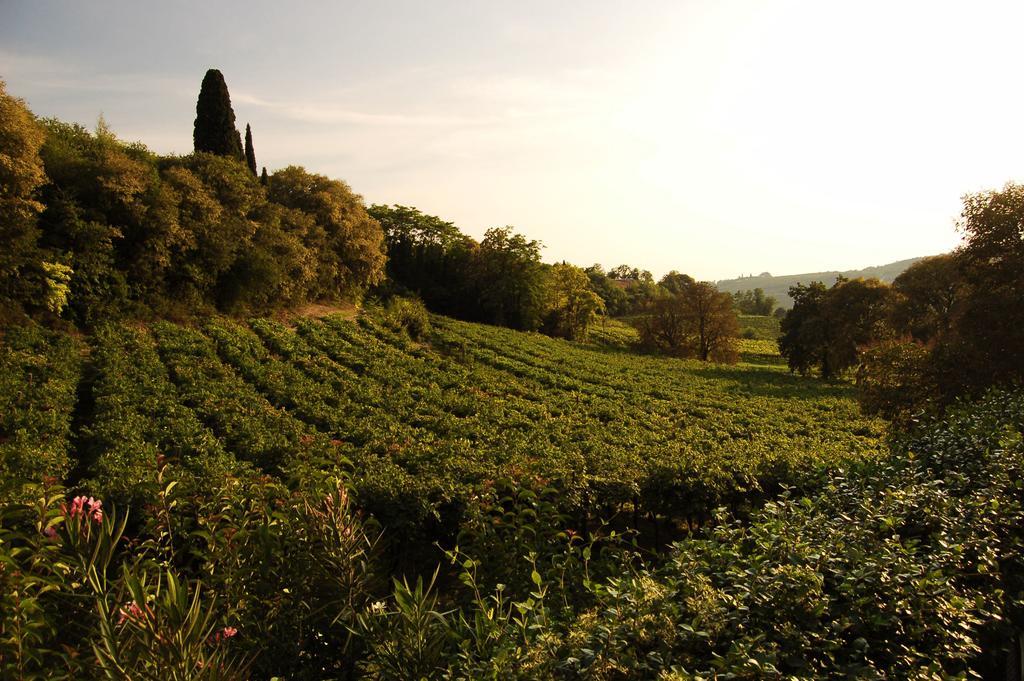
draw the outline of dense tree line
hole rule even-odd
[[[366,211],[360,198],[344,183],[291,166],[257,180],[251,135],[247,133],[248,166],[244,158],[230,110],[209,111],[227,95],[222,80],[207,75],[197,109],[196,152],[187,156],[158,156],[139,144],[124,144],[100,121],[95,130],[54,120],[36,120],[21,101],[0,90],[0,170],[3,174],[0,223],[5,247],[0,258],[0,307],[6,316],[61,314],[82,326],[128,314],[181,314],[214,309],[232,312],[269,309],[321,298],[338,299],[350,296],[382,280],[384,260],[381,228]],[[220,140],[206,128],[209,119],[220,127]]]
[[[0,243],[4,244],[0,252],[0,305],[27,299],[33,294],[43,308],[60,302],[57,283],[49,290],[40,289],[38,281],[48,276],[53,280],[66,282],[67,271],[51,261],[38,256],[36,245],[39,235],[37,219],[44,206],[36,199],[38,190],[46,182],[46,175],[39,152],[46,137],[23,102],[7,95],[4,82],[0,80]],[[51,299],[51,290],[57,297]]]
[[[0,206],[6,248],[0,256],[0,302],[7,322],[28,316],[59,316],[87,328],[107,318],[150,315],[180,317],[216,310],[234,313],[263,311],[313,300],[350,298],[384,281],[386,261],[390,290],[417,293],[436,311],[454,316],[577,339],[604,308],[604,301],[590,288],[586,272],[565,263],[551,266],[540,262],[541,244],[506,227],[492,229],[478,242],[462,234],[454,225],[411,208],[375,206],[369,212],[346,184],[292,166],[258,176],[251,126],[247,125],[243,147],[223,75],[211,69],[202,82],[194,125],[194,153],[187,156],[159,156],[139,144],[124,144],[101,120],[94,131],[56,120],[37,120],[19,99],[0,94],[3,189]]]
[[[641,332],[643,345],[650,350],[717,361],[734,361],[731,339],[739,333],[732,298],[705,282],[697,282],[687,275],[672,271],[656,283],[650,272],[623,264],[607,271],[598,263],[584,270],[564,262],[550,266],[541,262],[541,244],[515,233],[510,227],[490,229],[479,243],[461,232],[453,223],[409,207],[373,205],[368,211],[383,227],[388,255],[387,271],[390,284],[397,292],[416,294],[435,312],[465,319],[501,325],[522,330],[539,330],[552,335],[573,339],[585,338],[587,329],[600,314],[631,317]]]
[[[590,280],[592,289],[601,297],[608,314],[615,317],[640,315],[651,303],[663,293],[650,272],[623,264],[606,271],[602,265],[595,264],[585,270]]]
[[[762,288],[756,288],[752,290],[739,291],[732,294],[733,299],[736,306],[740,313],[748,315],[756,315],[765,316],[772,315],[777,309],[777,300],[772,296],[767,296]]]
[[[840,277],[830,289],[820,282],[792,287],[789,292],[794,301],[794,307],[782,321],[781,353],[787,358],[791,369],[806,375],[813,368],[817,368],[823,378],[829,379],[855,365],[864,346],[880,338],[887,332],[884,324],[891,303],[889,286],[875,279],[859,279],[847,280]]]
[[[374,205],[368,211],[382,225],[388,254],[387,271],[392,292],[416,294],[435,312],[473,321],[479,321],[524,330],[541,330],[549,334],[574,339],[583,338],[596,316],[604,311],[604,301],[591,289],[585,271],[566,263],[548,265],[541,262],[541,243],[527,238],[508,227],[490,229],[479,242],[462,233],[454,224],[410,207]]]
[[[416,294],[435,312],[456,317],[534,331],[539,327],[542,312],[544,268],[540,259],[541,244],[516,233],[510,227],[490,229],[480,243],[464,234],[453,224],[410,207],[374,205],[368,211],[382,226],[387,252],[387,272],[390,285],[394,292]]]
[[[965,238],[962,246],[950,254],[923,259],[898,277],[891,286],[874,279],[837,280],[831,288],[818,281],[790,289],[795,305],[783,321],[780,348],[791,369],[805,374],[815,369],[826,379],[854,370],[866,407],[890,416],[904,415],[929,404],[942,405],[963,394],[976,395],[992,385],[1015,385],[1024,380],[1024,327],[1019,323],[1024,314],[1024,186],[1009,184],[1004,189],[965,196],[960,228]]]

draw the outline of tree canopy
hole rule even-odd
[[[756,289],[736,292],[732,294],[736,306],[742,314],[751,315],[760,315],[765,316],[770,315],[775,311],[777,304],[776,298],[766,295],[762,288],[754,288]]]
[[[194,150],[244,160],[241,138],[235,126],[235,114],[232,107],[227,86],[222,73],[216,69],[209,69],[203,79],[197,102],[194,126]]]
[[[265,310],[315,299],[350,297],[381,281],[385,257],[381,228],[346,184],[290,166],[262,183],[237,156],[197,152],[188,156],[158,156],[140,145],[120,141],[101,118],[94,131],[55,120],[36,121],[22,103],[0,90],[0,224],[6,247],[0,250],[0,293],[5,313],[19,309],[30,314],[60,314],[85,327],[125,315],[180,314],[185,312]]]
[[[29,279],[42,274],[40,254],[36,246],[38,236],[37,219],[44,206],[38,199],[38,191],[47,179],[39,152],[46,137],[23,101],[7,94],[4,82],[0,79],[0,245],[0,306],[19,306],[19,301],[28,298],[33,291]]]
[[[683,357],[693,357],[703,361],[736,362],[735,340],[739,329],[731,295],[719,292],[711,282],[698,282],[687,276],[676,273],[672,280],[680,286],[678,292],[659,297],[651,301],[646,312],[637,322],[642,343],[648,348]]]
[[[832,378],[857,364],[861,349],[885,336],[890,310],[890,287],[876,279],[846,279],[840,277],[830,289],[820,282],[791,287],[789,293],[795,305],[781,322],[780,352],[787,360],[791,370],[806,374],[813,368],[818,368],[825,379]]]
[[[951,253],[923,259],[912,265],[894,280],[893,289],[897,296],[894,312],[896,325],[910,333],[914,339],[926,343],[949,332],[959,304],[966,292],[956,259]]]
[[[1024,290],[1024,185],[1008,184],[1002,190],[983,192],[965,196],[959,227],[964,236],[964,245],[954,254],[962,289],[957,291],[949,331],[938,339],[935,355],[943,393],[975,393],[993,384],[1012,384],[1024,381]]]
[[[539,327],[543,311],[544,297],[544,271],[540,258],[541,243],[514,232],[512,226],[488,229],[474,259],[473,280],[478,291],[481,310],[485,321],[522,330],[533,330]]]
[[[545,322],[546,331],[550,334],[573,340],[580,340],[586,337],[589,327],[604,311],[604,302],[598,294],[591,289],[588,275],[580,268],[563,262],[553,265],[549,273],[547,310]]]

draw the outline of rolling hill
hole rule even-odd
[[[799,283],[807,284],[813,281],[821,281],[830,286],[838,276],[853,278],[862,277],[867,278],[874,277],[886,282],[891,282],[909,267],[924,258],[924,256],[894,262],[878,266],[871,266],[858,270],[836,271],[827,271],[777,276],[766,274],[717,281],[716,285],[720,291],[731,293],[758,288],[763,289],[766,294],[776,298],[780,306],[789,309],[792,305],[792,300],[788,295],[788,288]]]

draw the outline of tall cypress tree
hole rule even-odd
[[[246,162],[253,176],[257,176],[257,167],[253,145],[252,135],[250,126],[247,122],[246,128],[244,153]]]
[[[194,147],[196,152],[207,152],[243,160],[243,153],[240,136],[235,126],[235,118],[226,84],[220,70],[209,69],[203,80],[196,107],[197,114],[194,130]]]

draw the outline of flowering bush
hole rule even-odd
[[[61,489],[53,485],[25,484],[17,493],[34,501],[0,508],[0,677],[21,679],[73,677],[127,679],[247,679],[247,663],[229,648],[227,640],[239,630],[217,624],[216,598],[201,596],[201,585],[184,583],[174,570],[163,569],[153,561],[154,547],[151,541],[130,542],[124,537],[126,518],[104,510],[101,500],[80,495],[64,503]]]
[[[70,523],[93,522],[99,524],[103,521],[102,502],[91,497],[79,496],[73,499],[70,506],[62,505],[62,511]]]

